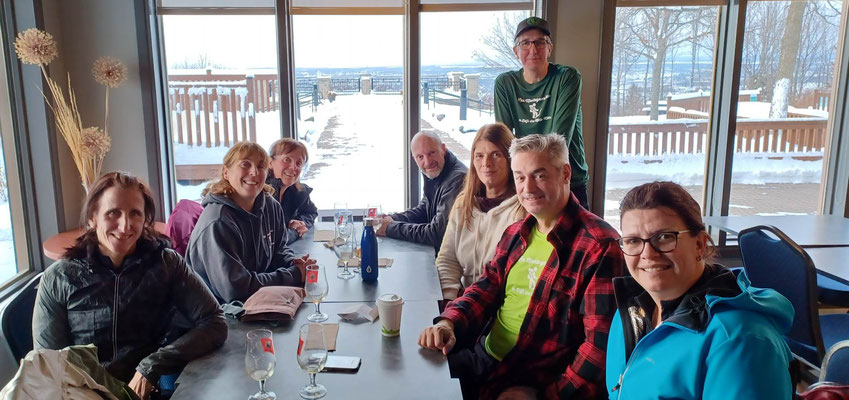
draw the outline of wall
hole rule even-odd
[[[93,126],[103,127],[105,88],[92,78],[91,67],[95,59],[101,56],[112,56],[121,60],[128,66],[128,78],[122,87],[110,90],[110,110],[109,131],[113,145],[104,162],[103,172],[118,170],[128,171],[149,182],[148,160],[138,63],[139,64],[134,2],[125,0],[45,0],[43,4],[45,17],[45,28],[58,40],[61,60],[51,62],[51,76],[61,84],[66,82],[66,71],[70,73],[84,127]],[[59,148],[66,229],[76,227],[84,195],[79,176],[65,142],[60,140]]]
[[[555,63],[569,65],[577,68],[582,73],[582,128],[587,162],[590,167],[590,194],[592,186],[596,180],[592,173],[594,162],[594,153],[598,95],[602,17],[603,2],[599,0],[550,0],[548,18],[554,29],[554,53],[552,58]]]

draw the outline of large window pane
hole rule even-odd
[[[199,199],[202,190],[210,179],[216,178],[224,155],[233,144],[242,141],[255,141],[267,148],[280,137],[279,92],[277,68],[276,25],[274,15],[164,15],[162,19],[167,63],[170,128],[173,143],[178,199]]]
[[[759,1],[750,3],[747,10],[736,130],[729,210],[730,215],[814,214],[819,212],[822,189],[823,156],[828,143],[829,109],[832,97],[832,84],[841,15],[842,2],[838,0],[821,1]]]
[[[11,94],[8,85],[6,70],[6,62],[1,62],[0,67],[0,95],[5,100],[0,102],[0,286],[4,285],[16,276],[28,272],[31,268],[25,226],[20,174],[17,167],[18,163],[16,151],[16,136],[12,122],[12,115],[10,107]],[[2,55],[0,61],[5,61],[6,55]]]
[[[403,15],[294,15],[293,25],[296,89],[298,101],[297,130],[299,139],[307,145],[310,155],[308,164],[304,167],[302,181],[314,189],[311,198],[319,209],[332,209],[335,202],[346,202],[349,208],[363,208],[370,203],[381,202],[385,211],[402,211],[405,189],[404,170],[404,136],[403,122],[404,110],[401,92],[403,80]]]
[[[611,89],[606,185],[604,210],[606,219],[618,221],[619,201],[631,187],[657,180],[668,180],[682,184],[700,204],[703,197],[704,174],[718,11],[718,7],[637,7],[617,9],[616,14]]]
[[[520,69],[521,65],[512,50],[513,36],[518,22],[529,16],[529,11],[487,11],[483,12],[430,12],[421,14],[421,128],[436,132],[456,156],[468,166],[470,159],[470,148],[477,130],[482,125],[495,122],[493,90],[495,78],[501,73],[510,70]]]

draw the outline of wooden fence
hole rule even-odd
[[[676,120],[634,124],[611,124],[609,128],[608,155],[615,156],[621,155],[640,156],[658,156],[672,154],[703,154],[707,146],[707,119]],[[737,120],[734,150],[739,153],[792,153],[823,152],[825,144],[827,125],[827,118],[787,118],[766,120]]]

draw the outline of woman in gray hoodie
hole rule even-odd
[[[220,178],[204,189],[202,203],[204,209],[192,233],[187,247],[186,260],[193,270],[199,274],[220,302],[244,301],[260,288],[266,286],[302,286],[305,265],[310,261],[308,255],[297,259],[287,245],[287,230],[283,211],[279,203],[270,196],[272,188],[265,183],[270,160],[268,155],[260,145],[252,142],[243,142],[233,146],[224,157]]]

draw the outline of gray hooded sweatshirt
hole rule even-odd
[[[256,199],[252,212],[245,211],[227,196],[209,194],[202,201],[204,209],[191,235],[186,252],[186,261],[201,277],[219,301],[225,303],[236,300],[244,301],[260,288],[266,286],[300,286],[302,278],[299,270],[293,263],[295,257],[291,249],[286,246],[286,225],[281,205],[266,193],[261,193]]]

